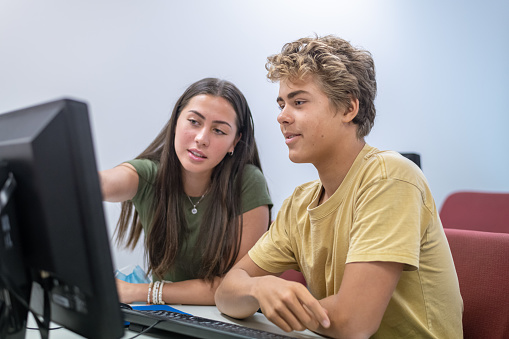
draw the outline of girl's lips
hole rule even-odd
[[[191,159],[198,161],[202,161],[208,158],[201,152],[197,150],[191,149],[187,151]]]

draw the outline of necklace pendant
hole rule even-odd
[[[191,210],[192,214],[197,214],[197,212],[198,212],[196,208],[194,208]]]

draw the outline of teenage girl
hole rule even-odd
[[[148,269],[154,280],[151,284],[134,284],[117,280],[117,288],[121,302],[127,303],[143,301],[150,303],[191,304],[214,305],[214,293],[222,278],[235,263],[242,258],[268,228],[272,204],[261,168],[255,139],[251,112],[243,94],[230,82],[213,78],[205,78],[191,85],[177,101],[169,121],[152,143],[136,159],[123,163],[116,167],[100,172],[103,200],[113,202],[122,202],[122,209],[116,231],[118,243],[133,250],[143,233]]]

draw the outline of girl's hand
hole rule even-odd
[[[135,302],[140,302],[147,301],[148,288],[148,284],[139,284],[129,283],[119,279],[116,279],[117,291],[119,297],[119,301],[127,304]]]

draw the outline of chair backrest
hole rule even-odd
[[[464,192],[457,192],[448,196],[441,207],[440,216],[442,223],[445,228],[450,228],[491,232],[505,233],[509,233],[509,193],[501,193],[471,192],[466,191]]]
[[[455,264],[464,305],[463,322],[464,338],[487,339],[509,338],[509,234],[453,229],[445,229],[446,234]]]

